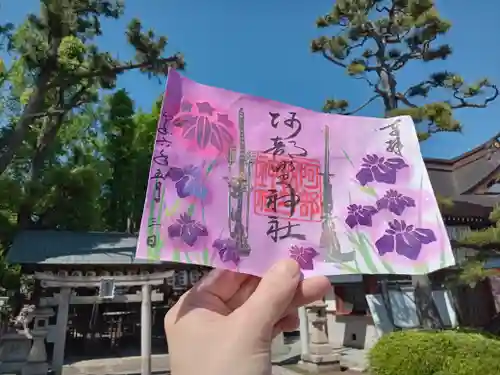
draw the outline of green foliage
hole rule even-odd
[[[0,296],[8,296],[12,291],[19,290],[21,283],[21,268],[16,265],[10,265],[5,262],[5,257],[0,253]]]
[[[389,334],[382,337],[372,349],[369,354],[370,370],[371,375],[473,375],[500,374],[500,341],[478,333],[470,332],[445,331],[437,332],[413,331],[403,331]]]
[[[404,73],[404,68],[411,62],[428,62],[447,59],[452,54],[452,47],[445,43],[439,43],[439,39],[450,29],[452,23],[442,18],[432,0],[337,0],[330,12],[316,20],[317,27],[323,29],[335,28],[331,36],[322,35],[311,42],[311,51],[320,54],[335,66],[344,69],[349,76],[365,82],[373,91],[373,95],[366,102],[350,110],[348,101],[339,99],[328,99],[322,109],[326,112],[336,112],[348,115],[357,113],[370,104],[377,102],[381,104],[386,117],[410,115],[416,124],[419,140],[424,141],[437,132],[460,132],[463,126],[454,117],[454,111],[466,108],[485,108],[499,96],[498,87],[485,78],[468,85],[457,72],[439,71],[431,74],[429,78],[402,88],[395,78]],[[460,280],[470,284],[492,274],[482,268],[485,257],[498,252],[500,245],[500,212],[497,208],[491,219],[495,225],[484,230],[473,232],[460,242],[464,246],[481,250],[471,263],[465,264]],[[454,203],[444,197],[437,197],[441,209],[448,209]],[[437,91],[444,91],[445,96]]]
[[[0,242],[7,247],[15,230],[30,228],[80,230],[136,231],[139,225],[148,176],[153,142],[159,111],[156,104],[150,113],[135,113],[132,100],[125,92],[120,90],[108,97],[103,90],[113,90],[120,75],[132,70],[138,70],[150,76],[165,76],[169,67],[184,68],[182,55],[164,56],[168,38],[144,29],[139,19],[132,20],[125,31],[125,37],[135,52],[132,60],[121,60],[97,46],[97,38],[103,34],[101,24],[104,20],[113,21],[123,16],[123,0],[40,0],[40,13],[28,15],[22,24],[0,26],[0,46],[9,51],[12,58],[9,65],[0,60],[0,192]]]
[[[149,166],[157,119],[154,115],[151,120],[144,115],[140,117],[141,124],[137,123],[132,100],[124,90],[119,90],[109,98],[107,112],[104,119],[103,126],[105,139],[103,147],[103,155],[109,164],[111,171],[109,178],[105,183],[102,198],[102,203],[104,211],[104,217],[107,227],[120,231],[130,231],[137,230],[139,226],[148,178]],[[144,128],[145,123],[148,127]]]
[[[345,111],[349,104],[346,100],[342,100],[328,99],[325,103],[324,108],[323,106],[323,111],[327,112],[331,112],[337,110],[341,112]]]
[[[476,250],[476,254],[470,258],[462,267],[460,274],[458,276],[458,282],[465,284],[473,284],[490,276],[498,276],[498,270],[485,269],[484,265],[487,259],[491,257],[498,257],[500,249],[500,206],[496,206],[490,214],[489,218],[493,225],[484,229],[471,231],[462,238],[457,240],[457,245]]]
[[[12,69],[21,67],[25,73],[16,75],[18,81],[13,91],[8,85],[9,118],[5,121],[7,131],[0,133],[0,174],[5,172],[22,149],[32,133],[39,133],[33,137],[41,142],[36,145],[41,160],[52,146],[66,116],[79,111],[84,105],[97,102],[98,98],[97,92],[101,89],[114,89],[119,75],[131,70],[138,70],[150,76],[166,76],[169,67],[184,68],[184,61],[181,55],[164,56],[168,38],[164,36],[157,36],[153,30],[144,30],[140,20],[134,19],[130,22],[125,32],[126,39],[135,51],[133,60],[121,60],[112,56],[110,52],[101,50],[95,41],[103,33],[101,25],[104,20],[117,20],[122,17],[124,9],[123,1],[115,0],[40,0],[41,10],[39,14],[30,14],[22,24],[12,33],[12,28],[0,28],[0,35],[6,35],[9,41],[8,46],[14,57],[14,63],[12,67],[2,69],[0,73],[0,83],[6,82]]]
[[[450,29],[451,23],[441,17],[433,0],[337,0],[330,12],[316,21],[317,27],[323,29],[334,27],[333,36],[321,36],[311,42],[311,51],[320,54],[336,66],[345,69],[348,75],[365,81],[375,94],[363,104],[350,110],[347,101],[328,100],[324,107],[324,112],[338,112],[344,114],[354,114],[376,101],[381,102],[386,116],[410,115],[417,125],[420,140],[428,139],[432,134],[439,132],[455,132],[461,130],[461,124],[452,116],[455,110],[465,108],[484,108],[499,96],[498,88],[486,79],[482,79],[472,84],[466,84],[459,74],[447,71],[434,73],[427,79],[404,88],[400,87],[395,77],[412,61],[428,62],[447,59],[453,51],[448,44],[438,44],[439,38]],[[443,90],[449,93],[450,100],[436,100],[435,90]]]
[[[450,277],[449,281],[452,281],[453,284],[460,284],[472,286],[475,286],[477,282],[481,281],[488,277],[498,275],[498,271],[494,269],[484,269],[486,261],[482,260],[473,258],[468,261],[462,266],[458,275],[454,278]]]

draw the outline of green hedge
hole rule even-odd
[[[383,336],[369,353],[370,375],[500,375],[500,340],[483,335],[479,333],[451,331],[432,332],[418,331],[405,331],[393,333]]]

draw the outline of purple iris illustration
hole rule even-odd
[[[396,215],[400,216],[404,211],[408,207],[417,207],[414,199],[410,197],[404,195],[395,190],[389,189],[383,197],[376,202],[378,210],[387,209]]]
[[[233,239],[230,238],[226,239],[216,239],[213,243],[212,247],[217,250],[220,258],[223,263],[233,262],[236,265],[238,265],[240,261],[240,257],[238,251],[238,247],[236,241]]]
[[[408,166],[403,159],[398,157],[388,158],[374,154],[370,155],[366,155],[362,160],[363,162],[360,169],[356,175],[356,178],[363,187],[368,183],[373,181],[390,184],[396,184],[396,179],[397,171],[407,167]]]
[[[204,184],[203,177],[203,170],[200,166],[188,165],[183,168],[171,167],[167,173],[167,177],[174,181],[177,193],[180,198],[193,197],[198,198],[202,200],[206,198],[208,190]]]
[[[357,225],[368,226],[372,227],[372,216],[378,212],[376,208],[372,206],[364,206],[356,204],[352,204],[347,207],[348,213],[345,221],[348,226],[352,229]]]
[[[296,261],[299,265],[301,269],[306,270],[314,270],[313,258],[320,254],[312,247],[305,247],[293,245],[290,249],[289,252],[290,257]]]
[[[385,232],[375,243],[375,245],[380,255],[396,251],[396,253],[412,260],[416,260],[420,253],[423,245],[428,244],[437,240],[433,230],[422,228],[417,228],[413,225],[408,225],[402,220],[395,220],[389,223],[389,227]]]
[[[177,117],[173,120],[173,125],[182,129],[182,138],[196,141],[197,146],[201,149],[205,149],[212,145],[218,152],[225,152],[233,142],[234,123],[229,120],[228,114],[220,113],[207,102],[200,102],[193,104],[184,100],[181,104],[181,111]]]
[[[186,244],[191,247],[195,244],[199,237],[208,235],[208,231],[204,224],[194,221],[188,213],[185,213],[180,215],[176,222],[168,227],[168,234],[170,238],[180,238]]]

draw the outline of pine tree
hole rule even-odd
[[[22,62],[32,78],[29,89],[26,93],[27,100],[17,121],[0,139],[0,175],[6,170],[21,147],[34,122],[41,118],[53,123],[53,118],[79,107],[84,103],[96,100],[96,89],[114,89],[119,75],[131,70],[138,70],[149,75],[166,75],[169,66],[184,68],[184,62],[181,54],[163,57],[167,42],[166,36],[156,36],[152,30],[143,30],[141,23],[137,18],[131,21],[125,33],[127,40],[136,52],[133,60],[123,61],[112,56],[110,52],[100,50],[94,40],[103,34],[101,24],[104,19],[118,19],[123,15],[124,9],[123,0],[40,0],[40,13],[29,15],[25,23],[18,28],[17,34],[22,36],[22,43],[12,43],[11,25],[0,26],[0,36],[7,36],[9,48]]]
[[[498,276],[498,271],[494,269],[485,269],[484,267],[487,260],[493,257],[498,257],[500,254],[500,205],[497,205],[490,214],[489,218],[493,225],[483,230],[472,231],[459,240],[455,245],[475,250],[475,255],[470,256],[466,263],[462,265],[461,271],[458,275],[458,279],[454,279],[455,282],[466,284],[473,284],[490,276]]]
[[[410,115],[416,124],[419,140],[424,141],[437,132],[459,132],[462,127],[459,121],[454,118],[454,111],[466,108],[484,108],[499,96],[499,89],[486,78],[478,80],[475,84],[466,84],[458,73],[447,71],[435,72],[427,79],[403,88],[397,81],[397,76],[404,73],[404,68],[414,61],[425,62],[448,59],[452,52],[452,47],[445,43],[439,43],[439,37],[449,31],[451,23],[441,17],[433,0],[337,0],[329,13],[319,18],[316,23],[319,28],[335,27],[334,36],[322,36],[312,41],[311,46],[312,51],[321,55],[335,66],[344,69],[349,76],[364,81],[373,90],[373,95],[355,108],[349,109],[349,103],[343,99],[328,99],[324,106],[324,112],[335,112],[347,115],[356,113],[373,103],[381,103],[384,116],[389,117],[403,115]],[[438,328],[442,326],[437,309],[431,297],[431,287],[427,276],[414,277],[417,309],[425,328]],[[443,91],[447,98],[443,101],[443,93],[438,91]]]
[[[410,115],[418,126],[420,139],[425,140],[434,133],[461,131],[461,124],[453,116],[454,110],[466,108],[484,108],[500,95],[497,87],[484,78],[468,86],[458,73],[446,71],[433,73],[428,79],[418,82],[407,88],[400,87],[397,82],[397,75],[404,73],[404,68],[414,61],[428,62],[447,59],[453,51],[448,44],[437,44],[439,36],[443,35],[451,28],[451,23],[441,17],[432,0],[338,0],[330,13],[318,19],[316,23],[319,28],[337,26],[337,31],[333,37],[322,36],[312,41],[312,51],[321,54],[336,66],[345,69],[347,74],[356,79],[363,79],[373,90],[373,96],[356,108],[348,110],[349,104],[346,100],[332,99],[327,100],[324,107],[325,112],[338,112],[344,114],[353,114],[375,101],[382,101],[384,110],[386,116]],[[439,89],[449,93],[447,100],[432,100],[431,95]]]

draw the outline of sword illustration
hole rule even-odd
[[[329,138],[329,127],[325,125],[324,152],[324,170],[322,174],[323,178],[323,205],[322,209],[323,213],[322,222],[322,231],[320,239],[320,247],[327,249],[326,256],[328,262],[339,263],[353,261],[355,258],[355,251],[352,251],[344,253],[341,252],[340,244],[337,238],[335,224],[332,215],[333,205],[332,186],[329,178],[333,176],[330,172],[329,161],[330,161]]]
[[[240,107],[239,114],[239,137],[240,141],[238,153],[238,177],[230,177],[229,192],[229,223],[230,235],[237,243],[240,256],[249,256],[251,249],[248,240],[249,210],[250,196],[250,176],[251,166],[253,161],[251,156],[247,157],[245,144],[244,125],[244,111]],[[231,173],[232,165],[235,163],[236,151],[235,147],[229,150],[228,164]],[[232,203],[236,199],[236,208],[235,210]],[[245,227],[244,222],[244,209],[246,214]],[[245,193],[246,195],[246,204],[244,208]]]

